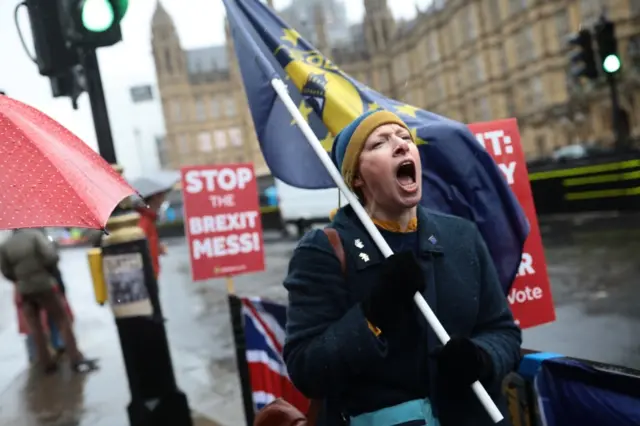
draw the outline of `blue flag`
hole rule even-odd
[[[278,78],[287,83],[290,95],[326,150],[330,152],[334,135],[361,114],[372,109],[384,108],[398,114],[409,127],[418,146],[422,161],[423,195],[422,204],[429,208],[469,219],[476,223],[490,251],[506,294],[511,286],[521,260],[522,249],[529,231],[526,217],[497,165],[464,124],[386,97],[347,75],[306,41],[259,0],[224,0],[235,49],[258,139],[267,164],[275,177],[292,186],[309,189],[334,188],[334,183],[288,111],[271,86],[271,79]]]
[[[540,370],[535,379],[535,387],[538,398],[538,403],[545,426],[563,426],[567,425],[586,426],[636,426],[640,424],[640,372],[619,367],[600,365],[591,365],[572,359],[558,358],[544,361]]]

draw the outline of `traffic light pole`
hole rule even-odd
[[[612,124],[615,140],[616,147],[623,149],[627,147],[625,131],[623,133],[621,118],[621,112],[618,93],[618,89],[616,75],[609,73],[605,73],[611,96],[611,104]]]
[[[617,80],[620,73],[621,64],[617,40],[615,32],[615,23],[608,19],[603,13],[599,20],[594,27],[595,35],[600,61],[601,68],[606,77],[607,82],[610,90],[611,102],[612,126],[615,139],[615,145],[617,149],[628,149],[628,137],[629,135],[627,114],[621,109],[618,93]]]
[[[104,281],[117,328],[131,396],[131,401],[127,408],[130,426],[193,426],[187,396],[179,389],[175,378],[167,335],[159,299],[159,290],[145,233],[138,225],[140,216],[125,199],[115,210],[106,224],[110,234],[102,236],[101,249]],[[115,166],[117,162],[102,83],[95,49],[82,49],[79,56],[85,73],[87,91],[89,96],[100,155],[108,162]]]
[[[116,154],[109,119],[97,56],[95,49],[83,49],[80,53],[80,60],[84,70],[86,83],[86,89],[89,96],[99,152],[102,157],[110,164],[117,164]]]

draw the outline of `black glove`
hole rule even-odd
[[[493,373],[493,364],[489,355],[481,348],[472,342],[470,339],[462,337],[452,337],[445,346],[439,348],[434,351],[434,355],[437,361],[438,376],[439,382],[449,388],[457,388],[469,386],[474,382],[478,380],[484,380],[490,377]]]
[[[420,266],[413,252],[408,251],[394,254],[384,261],[379,279],[372,289],[370,295],[361,303],[366,319],[384,333],[409,312],[413,312],[413,295],[424,288],[424,277]]]

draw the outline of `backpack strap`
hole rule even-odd
[[[306,414],[306,422],[307,420],[306,426],[316,426],[321,408],[323,404],[323,400],[317,399],[312,399],[310,402],[309,408]]]
[[[341,271],[345,276],[347,271],[346,266],[346,261],[345,252],[339,235],[336,229],[328,227],[322,229],[327,236],[341,265]],[[307,419],[307,426],[315,426],[324,400],[316,399],[311,399],[308,411],[306,415]]]
[[[347,271],[346,266],[346,261],[345,252],[338,232],[335,228],[326,227],[322,229],[327,236],[340,262],[341,266],[341,271],[345,276]]]

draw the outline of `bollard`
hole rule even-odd
[[[101,243],[102,266],[110,305],[113,312],[119,336],[131,397],[127,410],[131,426],[194,426],[186,395],[179,389],[176,382],[165,328],[159,300],[158,289],[144,232],[138,227],[139,216],[126,200],[116,210],[107,223],[108,235],[103,235]]]
[[[101,307],[107,300],[107,290],[104,278],[102,259],[102,253],[101,248],[93,248],[88,251],[88,262],[93,284],[95,300]]]

